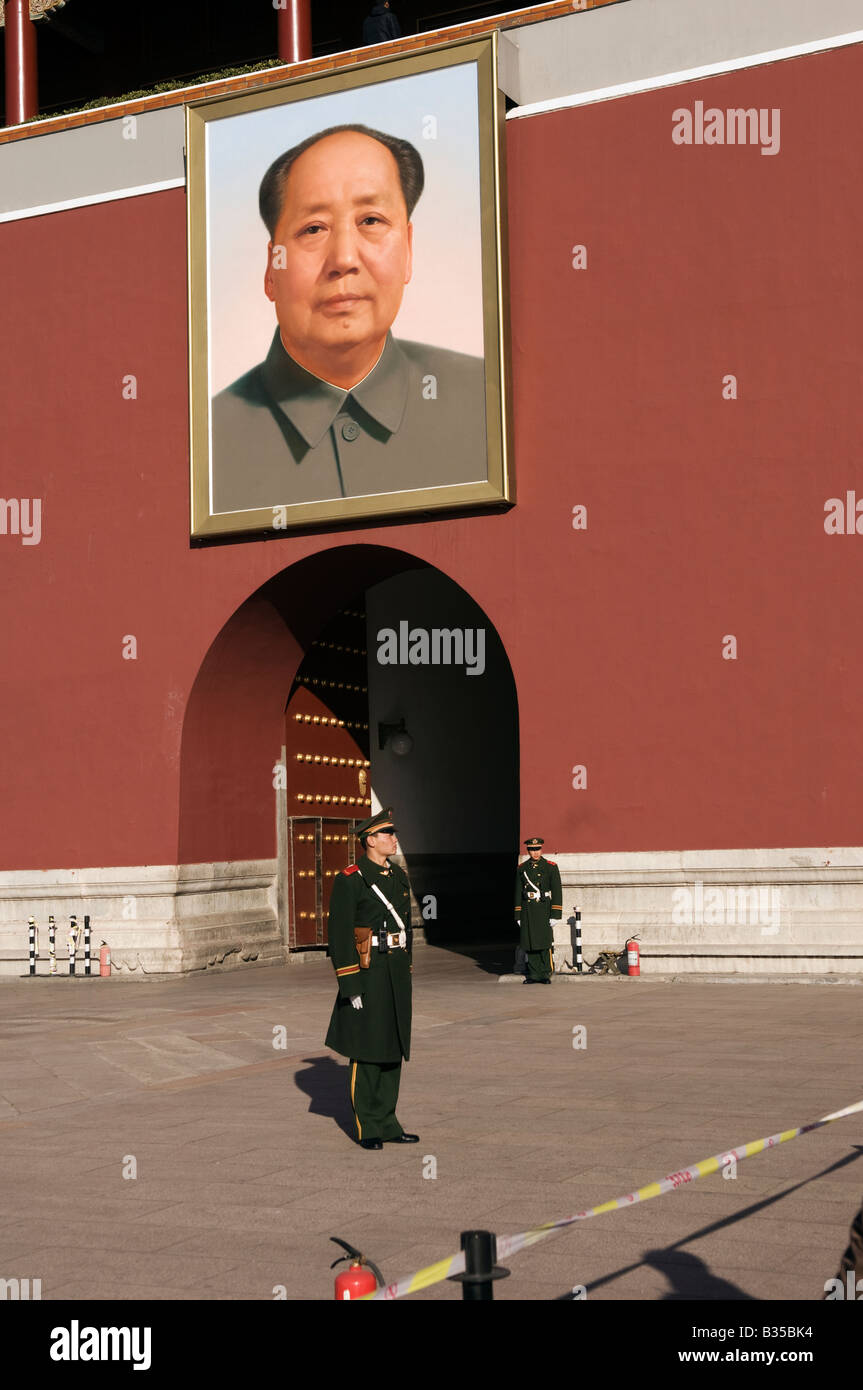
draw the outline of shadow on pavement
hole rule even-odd
[[[434,947],[439,951],[473,960],[477,968],[487,974],[496,975],[513,972],[516,948],[515,944],[499,944],[495,945],[477,944],[454,944],[437,942]]]
[[[753,1296],[743,1291],[736,1285],[712,1273],[708,1265],[699,1257],[689,1252],[673,1251],[673,1246],[666,1249],[645,1251],[642,1263],[658,1270],[668,1279],[671,1288],[661,1295],[661,1301],[702,1300],[731,1301],[753,1300]]]
[[[660,1250],[646,1251],[642,1259],[600,1278],[585,1286],[588,1294],[646,1264],[661,1270],[674,1283],[674,1288],[664,1295],[662,1299],[748,1299],[752,1297],[726,1281],[713,1275],[703,1261],[687,1252],[680,1252],[680,1247],[705,1237],[763,1210],[822,1177],[845,1167],[863,1156],[863,1146],[853,1145],[853,1151],[821,1171],[783,1191],[753,1204],[730,1216],[717,1221]],[[573,1295],[570,1290],[558,1297],[557,1301],[573,1301]],[[681,1266],[681,1253],[686,1256]]]
[[[302,1060],[309,1064],[307,1069],[295,1074],[296,1086],[310,1097],[309,1113],[332,1118],[347,1136],[356,1140],[356,1128],[349,1097],[350,1065],[338,1063],[333,1057],[309,1057]]]

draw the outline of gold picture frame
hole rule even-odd
[[[497,507],[515,500],[510,457],[510,405],[505,222],[502,215],[505,174],[503,156],[504,98],[497,85],[497,33],[489,36],[426,49],[417,53],[350,66],[324,76],[302,77],[247,94],[202,101],[186,105],[191,503],[191,537],[195,539],[248,535],[249,539],[366,521]],[[327,110],[318,98],[362,95],[363,110],[372,109],[385,90],[377,86],[458,67],[469,71],[458,74],[457,81],[471,81],[469,68],[476,73],[477,191],[472,195],[474,244],[482,280],[473,287],[474,331],[479,332],[480,302],[485,395],[477,368],[473,373],[477,421],[485,418],[485,476],[479,451],[474,449],[464,466],[478,475],[465,481],[437,483],[431,474],[428,485],[300,500],[273,495],[271,482],[244,493],[246,473],[257,447],[253,431],[243,460],[235,442],[239,435],[212,426],[213,404],[221,392],[212,389],[212,351],[230,318],[223,308],[217,329],[218,290],[211,268],[210,206],[231,210],[228,188],[215,193],[216,175],[209,172],[222,131],[241,151],[244,134],[236,118],[269,111],[276,121],[297,102],[316,102],[304,112]],[[384,437],[388,482],[398,461],[398,431]],[[220,472],[226,473],[225,457],[233,468],[228,509],[217,495]],[[260,258],[268,235],[260,222],[259,243],[248,254]],[[241,163],[234,152],[222,165],[237,169]],[[397,90],[409,94],[408,86],[388,89],[389,100]],[[440,203],[442,192],[439,182],[431,195]],[[236,382],[221,391],[222,398],[239,386]],[[304,474],[314,487],[317,474]],[[458,137],[464,143],[470,136],[461,130]],[[451,440],[454,420],[446,423]],[[443,423],[444,413],[430,418]],[[236,506],[237,497],[251,505]],[[323,118],[325,129],[336,123]],[[458,255],[457,245],[445,254]]]

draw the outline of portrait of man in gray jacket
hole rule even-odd
[[[392,332],[414,266],[412,213],[424,188],[422,157],[410,142],[359,124],[326,128],[281,154],[269,167],[260,185],[259,210],[269,236],[263,289],[274,307],[277,324],[266,358],[212,398],[211,407],[212,504],[215,514],[486,481],[487,473],[485,371],[483,358],[397,337]]]

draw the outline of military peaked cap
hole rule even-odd
[[[395,833],[395,827],[393,823],[393,813],[392,808],[387,808],[357,825],[354,832],[358,838],[367,835],[376,833],[380,831],[388,830]]]
[[[529,850],[541,848],[544,844],[544,839],[539,837],[534,837],[525,840],[525,845]]]

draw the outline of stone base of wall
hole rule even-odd
[[[564,893],[564,919],[555,932],[555,967],[562,971],[573,958],[570,920],[577,907],[581,912],[583,958],[591,963],[600,952],[622,947],[630,935],[640,936],[642,975],[676,973],[846,976],[863,974],[863,849],[851,848],[742,850],[593,854],[556,853],[549,848],[546,855],[560,865]]]
[[[582,855],[547,851],[560,866],[564,888],[564,920],[555,932],[555,967],[563,971],[574,958],[569,919],[580,909],[584,960],[591,963],[600,951],[620,949],[631,934],[640,936],[642,974],[863,975],[863,850],[826,848]],[[97,973],[99,946],[104,939],[111,948],[113,976],[143,980],[285,962],[288,958],[277,903],[277,859],[228,863],[77,870],[9,871],[0,874],[0,977],[26,974],[28,967],[27,917],[34,915],[39,928],[38,975],[49,973],[48,914],[55,914],[58,973],[68,973],[67,936],[70,915],[90,914],[93,969]],[[80,953],[76,973],[84,972]]]
[[[74,913],[82,927],[85,913],[90,915],[93,973],[98,974],[99,947],[104,939],[111,948],[112,975],[133,979],[149,979],[281,962],[287,958],[276,906],[276,859],[212,864],[5,872],[0,875],[0,977],[28,973],[28,916],[35,917],[39,931],[37,974],[47,975],[50,969],[48,915],[56,917],[57,972],[68,974],[68,931],[70,915]],[[83,932],[76,962],[76,974],[83,974]]]

